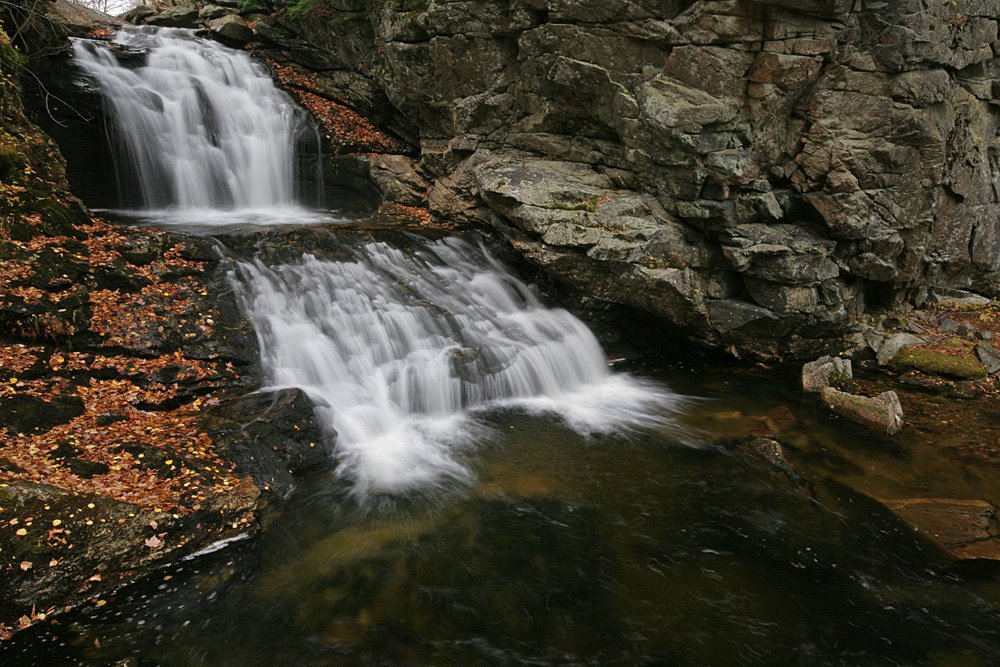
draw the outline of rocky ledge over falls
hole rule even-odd
[[[999,0],[866,2],[847,0],[669,0],[665,2],[561,0],[380,0],[307,0],[290,5],[264,3],[229,20],[246,26],[239,39],[308,75],[317,88],[409,140],[418,152],[415,169],[431,183],[426,197],[432,211],[443,219],[472,221],[497,229],[532,262],[578,289],[605,300],[639,307],[681,326],[696,341],[748,357],[806,356],[842,346],[873,314],[911,309],[933,288],[962,288],[995,297],[1000,287],[1000,240],[998,236],[997,137],[1000,118],[996,88]],[[189,25],[210,25],[222,36],[222,18],[240,13],[224,1],[186,14]],[[177,21],[176,6],[164,12],[138,10],[132,18],[157,23]]]

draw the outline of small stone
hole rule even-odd
[[[866,343],[873,352],[877,353],[885,341],[885,337],[882,335],[877,333],[873,330],[869,330],[864,333],[864,338]]]
[[[803,391],[817,393],[828,387],[833,386],[842,388],[850,384],[853,379],[852,360],[825,356],[803,365],[801,378]]]
[[[980,343],[974,348],[979,359],[990,374],[994,374],[1000,371],[1000,352],[987,343]]]
[[[938,324],[938,329],[943,332],[948,332],[956,330],[960,326],[959,323],[952,319],[946,317]]]
[[[906,333],[901,333],[888,337],[879,347],[877,353],[877,361],[880,366],[886,365],[899,351],[908,346],[919,345],[925,342],[922,338]]]
[[[894,391],[885,392],[876,397],[866,397],[837,390],[831,387],[824,388],[821,395],[824,403],[836,413],[869,429],[887,435],[895,435],[902,430],[904,423],[904,416],[898,396]]]

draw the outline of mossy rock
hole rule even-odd
[[[15,148],[10,146],[2,146],[0,149],[0,179],[7,180],[19,170],[25,166],[26,162],[25,156],[21,152]]]
[[[916,370],[928,374],[943,376],[963,380],[972,380],[985,378],[988,374],[986,369],[980,361],[971,354],[960,354],[916,346],[905,348],[897,353],[889,363],[889,367],[896,371]]]

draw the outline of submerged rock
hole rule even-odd
[[[1000,530],[994,505],[980,500],[928,498],[911,498],[907,499],[884,499],[879,501],[908,525],[943,549],[953,557],[962,560],[984,559],[991,560],[1000,560]]]
[[[824,403],[836,413],[845,418],[860,424],[870,430],[887,435],[894,435],[900,432],[904,425],[904,416],[898,396],[894,391],[885,392],[876,397],[866,397],[837,390],[830,386],[822,390],[821,396]]]

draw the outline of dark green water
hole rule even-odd
[[[982,498],[997,488],[995,471],[958,463],[924,468],[926,479],[911,474],[935,444],[917,428],[893,446],[844,429],[795,392],[793,377],[728,368],[671,363],[645,370],[684,394],[698,396],[683,419],[698,437],[655,432],[585,440],[550,419],[507,412],[488,419],[497,436],[470,453],[479,482],[448,494],[358,507],[336,482],[325,476],[309,479],[256,538],[160,572],[113,597],[108,605],[76,611],[52,626],[32,628],[0,648],[0,665],[129,665],[198,666],[305,665],[899,665],[984,666],[1000,664],[1000,575],[996,569],[954,566],[874,503],[844,485],[903,494],[918,489]],[[781,431],[798,476],[788,476],[713,441],[763,429]]]

